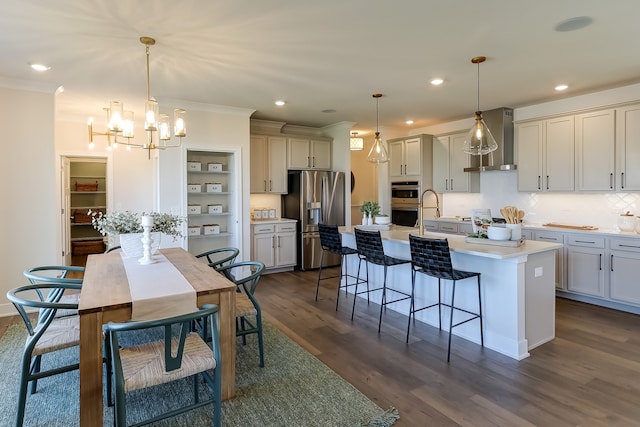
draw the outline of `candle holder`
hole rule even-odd
[[[151,248],[153,241],[151,234],[151,230],[153,226],[153,217],[149,216],[142,216],[141,222],[143,229],[143,236],[141,239],[143,246],[143,257],[138,260],[139,264],[146,265],[151,264],[155,262],[152,256],[151,252]]]

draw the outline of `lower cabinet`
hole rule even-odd
[[[541,230],[534,230],[531,234],[531,239],[533,240],[554,243],[564,244],[565,235],[561,232]],[[556,288],[561,290],[565,288],[565,251],[563,247],[562,249],[555,250],[556,254],[556,275],[555,273],[556,281]],[[525,237],[529,237],[528,236],[525,232]]]
[[[567,290],[597,297],[605,297],[605,274],[606,270],[605,263],[605,238],[601,236],[586,235],[578,234],[571,234],[567,236],[567,264],[568,268],[567,281]]]
[[[610,295],[611,299],[622,302],[640,305],[640,286],[637,280],[638,271],[640,268],[640,240],[636,239],[613,238],[609,241],[611,250],[609,259],[610,289]]]
[[[297,259],[296,236],[296,222],[285,222],[281,223],[268,223],[252,224],[252,260],[259,261],[265,264],[266,269],[290,270],[296,265]]]

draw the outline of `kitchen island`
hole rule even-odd
[[[436,238],[448,238],[454,268],[481,273],[481,294],[483,307],[484,343],[486,347],[518,360],[529,357],[529,350],[555,338],[555,249],[563,248],[561,244],[533,241],[525,241],[520,247],[508,247],[466,242],[465,237],[439,233],[426,232],[423,237]],[[381,231],[385,254],[410,260],[409,234],[420,235],[416,228],[395,226],[392,230]],[[437,279],[419,273],[416,278],[416,307],[422,307],[437,302]],[[474,280],[459,281],[456,291],[456,306],[477,312],[477,292]],[[408,264],[388,269],[388,287],[411,292],[411,268]],[[453,334],[480,344],[479,322],[472,321],[454,329]],[[438,310],[434,308],[416,313],[416,320],[438,327]],[[383,268],[370,264],[369,279],[374,285],[382,285]],[[353,227],[342,227],[343,244],[356,248]],[[409,315],[409,300],[388,305],[390,309]],[[451,284],[443,281],[443,302],[451,303]],[[349,271],[357,271],[357,257],[348,257]],[[448,329],[448,308],[443,310],[443,330]],[[372,294],[372,300],[379,302],[381,294]],[[454,324],[457,320],[457,312],[454,316]],[[366,277],[363,270],[360,277]]]

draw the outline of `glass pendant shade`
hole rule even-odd
[[[381,140],[379,132],[376,132],[374,141],[372,146],[368,154],[367,160],[370,162],[379,164],[380,163],[384,163],[389,161],[388,155],[386,150]]]
[[[126,138],[134,138],[134,113],[131,111],[124,111],[123,122],[122,136]]]
[[[181,138],[186,136],[186,111],[183,109],[174,109],[174,136]]]
[[[478,111],[475,118],[476,122],[471,129],[470,129],[464,142],[463,151],[468,154],[475,155],[484,155],[496,150],[498,145],[482,117],[482,113]]]
[[[123,108],[123,104],[118,101],[111,101],[110,106],[108,110],[108,127],[110,131],[115,132],[119,132],[122,130]]]
[[[170,126],[169,117],[165,114],[160,114],[159,117],[158,127],[159,133],[159,139],[165,141],[170,140],[171,136],[170,131]]]
[[[158,103],[152,98],[145,101],[145,131],[157,131],[157,121],[159,113]]]

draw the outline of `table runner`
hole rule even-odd
[[[147,265],[141,265],[136,257],[122,257],[129,285],[132,301],[132,320],[149,320],[177,316],[195,311],[197,307],[197,295],[192,286],[173,264],[163,255],[159,253],[153,256],[155,263]]]

